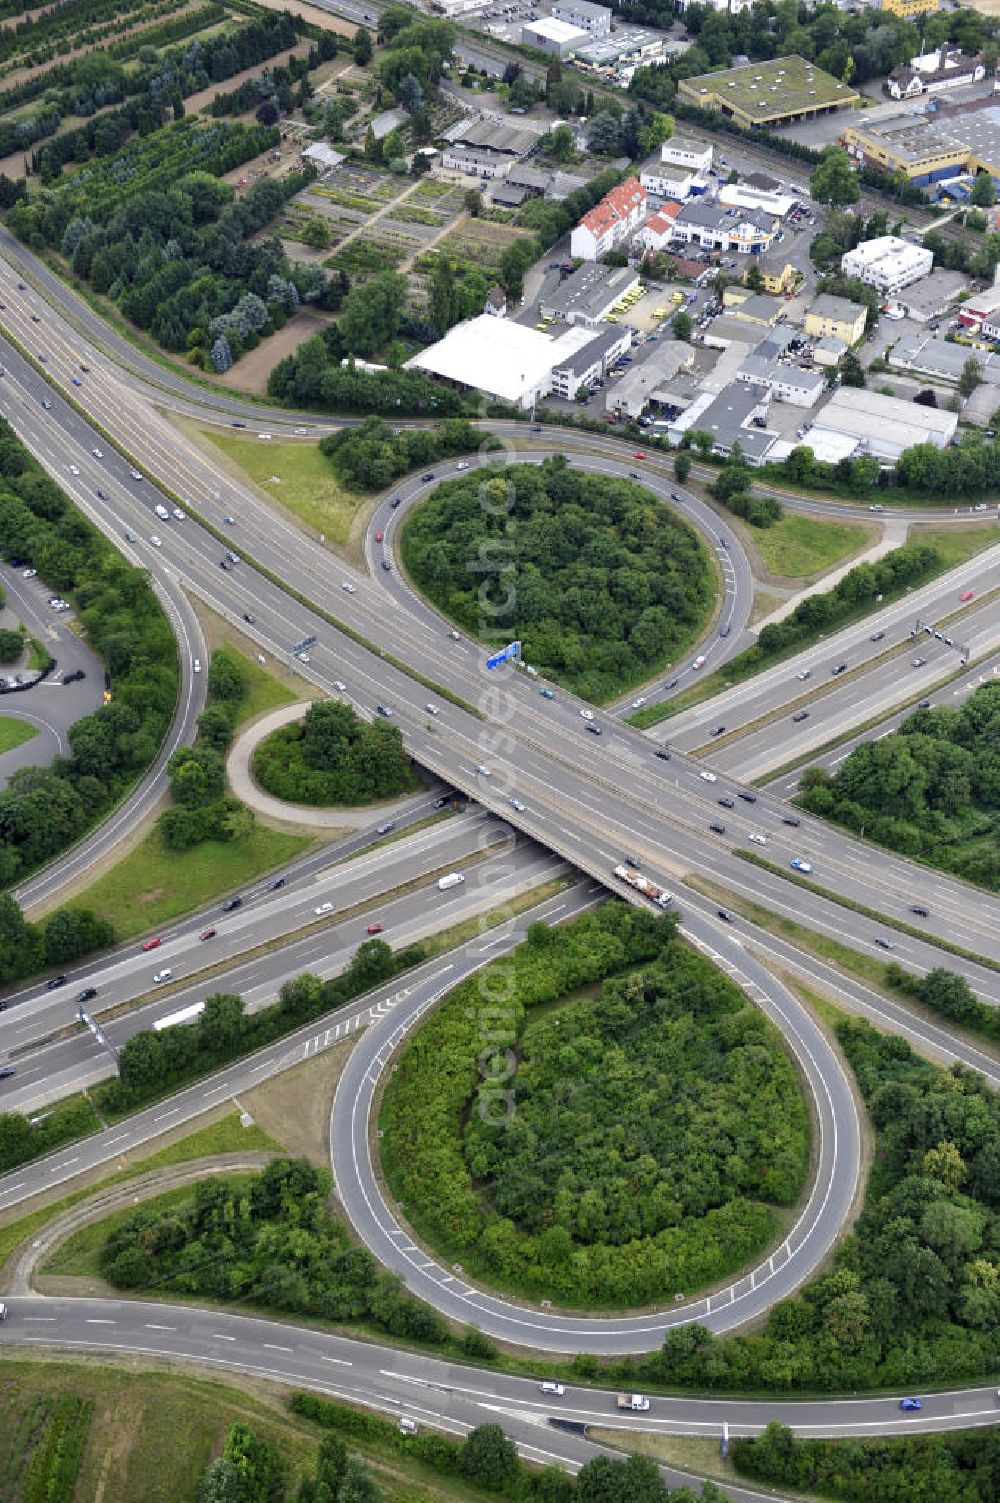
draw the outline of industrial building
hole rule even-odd
[[[476,389],[527,411],[553,389],[553,374],[594,338],[588,327],[569,328],[556,337],[506,319],[483,314],[454,326],[442,339],[406,362],[406,368],[420,370],[462,387]]]
[[[592,3],[592,0],[555,0],[551,13],[554,18],[587,33],[590,37],[601,37],[609,35],[611,31],[612,12],[609,7]]]
[[[967,329],[978,330],[986,321],[990,321],[1000,309],[1000,285],[995,284],[982,291],[974,292],[958,307],[957,314],[960,324]]]
[[[536,149],[542,136],[537,131],[502,120],[479,117],[469,117],[446,130],[447,143],[442,149],[442,167],[490,179],[506,177],[515,165]]]
[[[766,388],[774,400],[805,408],[814,406],[825,388],[825,379],[822,372],[802,369],[786,362],[765,361],[755,353],[744,364],[736,376],[737,381]]]
[[[521,31],[521,43],[559,58],[569,57],[590,40],[588,33],[580,28],[553,17],[542,17],[535,21],[524,24]]]
[[[847,276],[857,278],[887,295],[893,294],[930,272],[933,264],[932,251],[892,235],[886,235],[862,242],[852,250],[845,253],[841,259],[841,270]]]
[[[796,54],[779,59],[749,63],[743,66],[681,80],[678,85],[678,97],[688,104],[727,115],[747,127],[797,122],[831,112],[852,108],[858,103],[860,95],[844,83]]]
[[[865,333],[867,313],[865,306],[844,298],[823,294],[816,297],[806,312],[804,320],[804,332],[810,336],[832,336],[842,341],[847,346],[855,344]]]
[[[566,323],[593,326],[603,321],[616,305],[639,285],[639,275],[632,267],[609,267],[595,262],[585,263],[550,290],[544,286],[539,302],[541,317],[556,319]]]
[[[893,464],[905,449],[924,443],[931,443],[942,449],[950,443],[957,429],[957,414],[891,397],[864,388],[838,387],[802,441],[813,449],[817,458],[835,462],[858,453],[871,455],[888,464]]]
[[[887,353],[887,360],[892,367],[925,376],[933,380],[958,383],[968,358],[974,357],[979,365],[982,381],[1000,386],[1000,355],[982,351],[972,351],[966,346],[922,333],[903,336]]]
[[[671,443],[677,444],[685,433],[707,432],[713,436],[713,453],[725,457],[731,455],[737,443],[749,464],[760,465],[778,441],[778,433],[767,430],[766,424],[770,395],[765,387],[734,382],[716,394],[705,392],[678,418],[668,431]]]
[[[585,214],[571,232],[571,255],[587,261],[596,261],[602,256],[625,245],[639,228],[646,217],[646,191],[636,177],[630,177],[609,191],[602,200]]]
[[[932,100],[925,106],[913,106],[904,113],[866,123],[861,120],[844,125],[843,140],[848,151],[856,160],[883,168],[887,172],[901,172],[916,186],[930,186],[963,175],[985,171],[1000,182],[1000,106],[993,96],[960,103]]]
[[[638,351],[633,365],[624,374],[609,382],[605,396],[605,412],[625,417],[638,418],[651,403],[669,405],[672,401],[672,394],[666,390],[667,384],[683,370],[690,368],[694,364],[695,352],[691,346],[681,341],[660,338],[655,343],[644,346],[645,356],[639,359]]]
[[[577,68],[597,75],[619,86],[627,86],[638,66],[652,64],[673,55],[668,38],[664,33],[644,28],[619,26],[612,34],[600,37],[591,37],[575,52],[574,63]]]
[[[755,325],[759,336],[759,332],[774,325],[782,314],[782,306],[766,294],[753,293],[741,283],[725,287],[723,295],[723,305],[727,313],[742,321]]]
[[[570,353],[564,361],[553,369],[551,389],[554,394],[567,398],[573,398],[582,386],[592,390],[615,362],[632,347],[632,333],[630,329],[610,325],[595,333],[585,344]]]

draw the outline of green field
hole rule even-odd
[[[286,1463],[291,1483],[287,1496],[292,1497],[299,1478],[314,1464],[320,1432],[315,1425],[288,1412],[278,1386],[248,1379],[242,1384],[209,1377],[121,1369],[95,1361],[6,1362],[0,1397],[0,1496],[11,1503],[21,1503],[38,1436],[32,1434],[40,1408],[59,1395],[76,1395],[95,1404],[73,1498],[111,1503],[188,1503],[197,1496],[200,1477],[208,1463],[220,1453],[227,1430],[236,1422],[246,1423],[276,1446]],[[351,1439],[347,1446],[368,1460],[386,1503],[482,1503],[492,1495],[458,1478],[452,1478],[379,1441]]]
[[[238,704],[234,725],[236,730],[245,723],[264,713],[293,702],[299,696],[287,680],[283,681],[244,653],[231,642],[226,641],[226,651],[238,664],[245,676],[246,692]]]
[[[294,859],[310,845],[308,837],[276,831],[257,824],[246,839],[230,842],[207,841],[186,851],[168,850],[155,828],[130,853],[79,895],[78,903],[112,922],[120,939],[126,939],[167,922]]]
[[[937,549],[942,558],[945,569],[957,566],[1000,540],[1000,526],[983,526],[964,528],[925,529],[921,526],[910,527],[907,542],[926,543]]]
[[[11,750],[31,739],[37,734],[37,730],[21,720],[3,715],[0,719],[0,754]]]
[[[786,512],[782,519],[766,529],[755,529],[752,537],[770,574],[777,577],[792,579],[804,579],[821,574],[860,550],[872,531],[866,524],[819,520],[802,514]]]
[[[349,493],[341,487],[329,463],[315,444],[304,441],[262,443],[258,439],[239,437],[203,428],[200,432],[254,483],[302,521],[334,543],[343,545],[347,542],[351,525],[359,508],[367,504],[367,498]]]

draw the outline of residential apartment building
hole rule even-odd
[[[805,314],[804,327],[806,335],[819,337],[832,336],[841,340],[849,347],[854,344],[864,335],[867,311],[863,305],[855,303],[845,298],[824,294],[817,297]]]
[[[571,234],[571,255],[587,261],[594,261],[626,244],[644,221],[647,192],[634,175],[614,188],[592,209],[584,215]]]

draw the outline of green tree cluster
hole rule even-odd
[[[402,416],[428,416],[435,418],[465,414],[475,415],[479,408],[479,395],[450,389],[420,372],[397,370],[370,372],[355,369],[337,325],[302,342],[294,353],[284,358],[273,367],[268,378],[268,396],[292,407],[311,407],[340,413],[389,414],[396,420]]]
[[[778,1489],[787,1488],[853,1503],[899,1503],[903,1500],[946,1500],[950,1503],[993,1503],[1000,1494],[1000,1436],[993,1430],[841,1441],[801,1439],[774,1420],[759,1437],[736,1439],[731,1453],[737,1471]]]
[[[877,596],[890,597],[913,585],[933,576],[940,566],[940,556],[932,546],[924,544],[906,544],[869,563],[856,565],[841,578],[833,589],[804,598],[784,621],[762,627],[756,647],[749,650],[763,661],[791,650],[815,639],[819,633],[828,631],[851,619],[860,609],[875,602]]]
[[[287,802],[319,806],[363,804],[416,789],[420,785],[403,745],[401,730],[379,719],[369,723],[361,719],[349,704],[334,700],[314,702],[301,721],[278,729],[257,746],[253,759],[253,777],[267,791]]]
[[[886,984],[892,988],[914,997],[927,1006],[965,1029],[979,1033],[989,1038],[1000,1038],[1000,1009],[980,1001],[964,977],[941,967],[936,967],[922,976],[907,971],[896,962],[890,962],[885,969]]]
[[[377,491],[386,489],[394,480],[412,470],[425,467],[451,455],[473,453],[485,444],[488,449],[501,448],[500,441],[491,435],[484,435],[464,418],[449,419],[431,428],[394,428],[380,418],[368,418],[356,428],[340,428],[320,441],[321,452],[330,460],[339,479],[351,489]]]
[[[247,838],[255,823],[252,811],[226,792],[225,755],[231,743],[239,706],[247,691],[246,676],[238,658],[224,645],[213,652],[208,671],[208,703],[198,720],[197,743],[177,748],[168,764],[173,805],[159,816],[158,827],[165,845],[176,850],[188,849],[207,840],[229,841]]]
[[[73,173],[50,189],[32,192],[10,210],[7,226],[34,250],[58,249],[76,276],[116,302],[123,314],[169,350],[184,353],[193,362],[212,369],[211,350],[223,332],[234,360],[280,326],[301,303],[323,303],[328,281],[322,268],[289,261],[277,237],[260,234],[315,174],[311,166],[289,173],[280,181],[266,176],[255,181],[240,198],[221,178],[226,171],[277,143],[278,128],[216,122],[207,127],[191,119],[139,138],[116,154],[116,174]]]
[[[852,751],[833,777],[820,768],[809,769],[802,779],[802,803],[811,811],[858,831],[863,827],[868,838],[991,889],[1000,889],[1000,684],[987,683],[974,691],[957,710],[944,706],[916,710],[894,734],[863,743]]]
[[[729,982],[674,941],[674,921],[614,904],[558,930],[535,924],[515,955],[511,1006],[490,1009],[489,1053],[518,1060],[500,1100],[495,1072],[482,1058],[484,1045],[471,982],[457,988],[408,1045],[386,1093],[382,1115],[389,1182],[423,1232],[446,1253],[511,1286],[570,1305],[642,1303],[713,1280],[746,1261],[773,1237],[777,1225],[765,1202],[791,1204],[800,1189],[808,1153],[808,1127],[795,1076],[777,1035]],[[532,1009],[603,978],[600,996],[527,1020]]]
[[[712,607],[713,585],[703,545],[686,523],[634,482],[582,474],[560,457],[538,466],[517,466],[449,481],[406,517],[402,535],[403,560],[417,584],[441,610],[470,632],[500,631],[521,639],[524,658],[583,697],[599,701],[650,675],[678,655],[696,635]]]
[[[447,1327],[432,1309],[405,1293],[397,1276],[381,1271],[369,1251],[354,1244],[343,1222],[331,1216],[327,1204],[332,1186],[330,1173],[304,1160],[274,1160],[247,1185],[222,1179],[198,1183],[191,1200],[179,1207],[141,1209],[111,1230],[101,1252],[101,1272],[116,1288],[153,1290],[261,1306],[286,1313],[340,1322],[366,1320],[393,1336],[441,1345],[447,1338]]]
[[[289,1401],[292,1411],[338,1436],[355,1438],[416,1460],[444,1477],[463,1478],[511,1503],[699,1503],[727,1503],[727,1495],[708,1481],[696,1493],[688,1487],[668,1491],[655,1462],[636,1454],[623,1461],[602,1455],[584,1464],[574,1479],[560,1467],[530,1468],[520,1461],[515,1447],[500,1425],[493,1423],[477,1426],[462,1441],[429,1429],[403,1436],[394,1424],[373,1414],[336,1404],[311,1393],[295,1392]]]
[[[666,1383],[713,1390],[844,1391],[888,1387],[895,1392],[989,1380],[996,1369],[1000,1303],[1000,1103],[984,1078],[958,1064],[947,1071],[922,1061],[902,1038],[881,1034],[864,1022],[843,1020],[836,1034],[854,1073],[875,1131],[875,1160],[862,1213],[852,1232],[841,1241],[832,1268],[774,1307],[763,1332],[720,1339],[696,1325],[669,1332],[659,1353],[645,1360],[641,1371]],[[921,1496],[904,1490],[889,1494],[894,1498]],[[952,1497],[948,1490],[927,1496]]]

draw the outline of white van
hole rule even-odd
[[[169,520],[169,512],[165,505],[160,504],[155,505],[155,514],[162,520]]]
[[[464,883],[465,879],[463,874],[456,872],[446,874],[439,879],[437,884],[439,889],[443,891],[453,888]]]
[[[692,668],[696,670],[701,668],[704,664],[706,660],[706,655],[698,655],[692,663]]]
[[[6,1321],[8,1317],[8,1312],[6,1304],[0,1301],[0,1322]]]
[[[172,970],[169,968],[165,968],[154,974],[153,980],[154,984],[162,984],[172,978]]]

